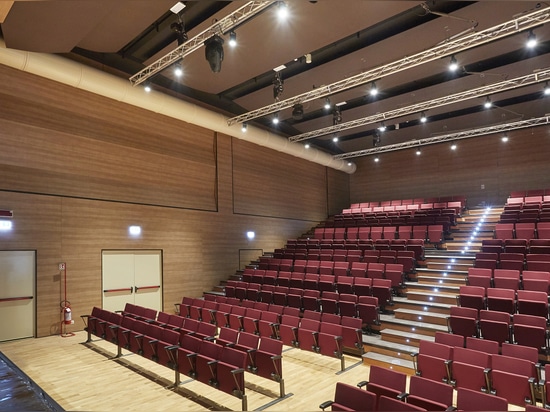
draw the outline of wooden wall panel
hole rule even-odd
[[[234,213],[297,219],[308,219],[314,221],[321,221],[327,217],[327,187],[326,168],[292,156],[276,152],[238,139],[233,139],[233,175]]]
[[[341,213],[342,209],[349,207],[350,201],[350,179],[349,174],[332,169],[327,169],[327,182],[328,204],[328,214],[331,215]]]
[[[372,155],[357,159],[358,168],[356,173],[350,176],[351,202],[402,199],[414,197],[430,197],[456,195],[466,195],[470,208],[479,205],[503,204],[510,192],[515,190],[545,188],[550,187],[548,177],[550,170],[550,128],[546,126],[527,130],[519,130],[508,133],[510,141],[503,143],[500,134],[460,140],[456,151],[450,151],[450,143],[445,143],[423,147],[421,156],[415,156],[415,149],[380,154],[380,162],[375,163]]]
[[[216,210],[216,161],[214,132],[114,101],[12,69],[0,66],[0,77],[8,86],[0,92],[0,138],[6,147],[0,154],[0,172],[4,177],[0,183],[0,189],[15,190],[75,197],[209,210]]]

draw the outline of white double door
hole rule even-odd
[[[103,308],[112,311],[123,310],[126,303],[130,303],[162,311],[162,250],[111,250],[102,252],[102,276]]]
[[[36,298],[35,294],[36,274],[36,251],[0,251],[0,341],[4,341],[31,337],[35,336],[36,314]]]

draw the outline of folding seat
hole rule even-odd
[[[516,294],[513,289],[507,289],[495,287],[487,289],[487,309],[491,311],[497,311],[506,313],[511,315],[516,312],[516,300],[515,296]]]
[[[529,240],[535,238],[535,232],[536,226],[534,222],[522,222],[522,218],[520,216],[520,222],[515,224],[515,237],[518,239],[525,239]],[[535,214],[534,219],[538,219],[538,210]],[[525,215],[525,212],[519,215]]]
[[[331,260],[321,260],[320,263],[319,272],[320,276],[326,275],[333,276],[334,276],[334,262]]]
[[[164,366],[172,368],[176,368],[177,361],[173,355],[175,354],[168,349],[171,347],[175,347],[179,346],[180,332],[160,327],[160,334],[155,338],[148,341],[148,345],[144,345],[144,356]],[[150,356],[146,355],[149,351],[146,347],[150,349]]]
[[[423,408],[412,404],[406,403],[393,397],[389,397],[383,395],[378,398],[378,406],[377,410],[380,412],[386,412],[409,411],[427,411]]]
[[[332,292],[326,291],[322,293],[320,301],[321,310],[322,312],[333,313],[338,314],[338,306],[339,294],[336,292]]]
[[[371,227],[369,226],[360,226],[358,230],[358,239],[363,239],[365,240],[370,239],[370,235]]]
[[[385,265],[384,263],[369,263],[367,269],[366,277],[373,279],[384,279]]]
[[[406,251],[407,241],[407,239],[392,239],[390,242],[390,249],[397,252],[400,251]],[[397,253],[396,256],[397,258]]]
[[[550,222],[545,222],[539,221],[536,226],[537,232],[537,238],[540,239],[550,239]]]
[[[535,389],[536,376],[532,376],[532,363],[526,360],[500,355],[492,355],[490,377],[491,375],[491,388],[490,393],[505,398],[510,403],[520,406],[527,404],[533,404],[536,402]]]
[[[386,310],[386,306],[391,305],[393,302],[391,284],[391,280],[387,279],[373,279],[372,288],[372,292],[373,296],[378,298],[379,305],[381,310],[384,311]]]
[[[326,290],[332,292],[334,292],[336,285],[335,287],[336,278],[335,276],[331,274],[326,274],[328,275],[319,275],[319,280],[317,284],[318,290],[322,292]]]
[[[318,290],[319,275],[314,273],[306,273],[305,277],[303,281],[303,288],[306,289],[314,290]]]
[[[229,315],[231,311],[233,305],[219,303],[221,304],[218,304],[218,308],[215,314],[216,325],[219,327],[229,327]]]
[[[508,253],[504,252],[500,254],[498,268],[501,269],[507,269],[523,271],[524,267],[524,261],[525,255],[518,253]]]
[[[493,272],[493,283],[495,288],[502,288],[509,289],[518,290],[520,285],[520,270],[504,269],[495,269]]]
[[[383,238],[383,227],[381,226],[372,226],[370,230],[370,239],[372,239],[374,241],[378,240]]]
[[[248,354],[257,350],[260,339],[259,335],[256,335],[244,332],[239,332],[236,343],[229,345],[234,349],[238,350],[247,354],[245,359],[245,363],[242,367],[248,367],[252,365],[252,358]]]
[[[424,260],[424,254],[425,250],[424,245],[424,240],[422,239],[409,239],[407,243],[407,250],[412,250],[415,254],[415,258],[416,262],[418,262]]]
[[[372,249],[374,250],[364,250],[363,253],[363,257],[362,262],[365,263],[377,263],[379,259],[380,254],[380,250],[376,249]]]
[[[303,284],[305,277],[305,272],[299,272],[294,271],[291,273],[291,277],[289,283],[289,287],[292,288],[298,288],[303,289]]]
[[[286,305],[290,307],[297,308],[300,310],[302,309],[302,297],[303,293],[305,290],[301,288],[291,287],[290,287],[287,294],[286,299]]]
[[[216,337],[215,341],[218,345],[225,346],[229,344],[235,344],[237,341],[239,335],[239,331],[230,328],[224,327],[220,328],[219,327],[219,332],[217,337]]]
[[[495,225],[494,234],[494,238],[497,239],[513,239],[514,237],[514,223],[496,223]]]
[[[511,342],[511,324],[510,315],[503,311],[481,310],[479,314],[479,324],[481,335],[486,340],[497,342],[500,346],[505,342]]]
[[[246,313],[243,319],[243,330],[248,333],[259,334],[258,323],[261,317],[261,311],[253,308],[247,308]]]
[[[526,270],[535,271],[539,271],[550,272],[550,255],[536,254],[532,255],[528,254],[526,258],[527,259],[526,266]]]
[[[298,328],[300,324],[300,319],[298,316],[286,315],[282,315],[280,324],[279,325],[279,338],[285,345],[294,347],[298,340],[297,332],[298,334]]]
[[[492,253],[479,252],[475,254],[474,268],[481,268],[496,269],[498,264],[498,254]]]
[[[362,322],[363,328],[369,331],[372,329],[372,325],[380,325],[380,317],[378,299],[377,297],[369,296],[359,296],[357,306],[358,316]]]
[[[246,282],[239,282],[239,283],[235,288],[235,295],[234,297],[238,299],[240,301],[246,299],[246,295],[248,287],[248,283]]]
[[[416,225],[412,226],[412,239],[416,239],[427,240],[427,225]]]
[[[367,381],[362,381],[357,384],[358,388],[366,387],[367,391],[375,394],[377,398],[377,404],[381,396],[387,396],[395,398],[406,390],[407,375],[403,373],[392,370],[375,365],[371,365],[369,369],[369,377]]]
[[[536,291],[543,292],[547,294],[550,292],[550,272],[525,270],[522,273],[522,285],[524,290],[529,291]]]
[[[100,325],[100,329],[105,340],[117,344],[117,333],[116,328],[121,324],[123,319],[123,315],[117,312],[105,311],[105,317],[99,321]],[[147,323],[154,322],[151,321]]]
[[[332,258],[333,261],[347,261],[347,257],[348,251],[347,249],[336,249],[338,250],[334,250]]]
[[[306,318],[302,318],[298,327],[297,332],[297,340],[295,341],[293,346],[297,347],[301,349],[315,352],[318,345],[318,334],[321,323],[319,320],[312,319]]]
[[[412,227],[410,226],[405,225],[403,226],[400,225],[398,228],[398,238],[401,239],[407,240],[411,238],[412,236]]]
[[[404,399],[406,403],[431,411],[446,411],[450,407],[452,407],[453,399],[453,388],[449,385],[431,380],[418,376],[413,376],[410,377],[408,394],[407,392],[402,394],[397,398],[401,400]]]
[[[241,306],[232,306],[231,310],[229,314],[229,327],[230,327],[237,330],[243,330],[243,320],[246,313],[246,308]]]
[[[249,281],[249,283],[258,284],[260,285],[263,284],[263,280],[265,275],[265,269],[255,269],[253,274],[252,277],[251,281]]]
[[[457,410],[464,411],[508,411],[508,403],[507,399],[478,391],[479,390],[472,390],[465,388],[457,388],[457,402],[456,406]]]
[[[531,239],[528,243],[528,253],[531,254],[540,254],[549,255],[550,253],[550,239],[544,239],[541,238],[537,239]]]
[[[539,190],[529,190],[524,198],[524,207],[528,204],[536,204],[540,205],[542,203],[543,199],[543,191]]]
[[[280,320],[279,314],[269,311],[263,311],[258,322],[258,333],[262,339],[266,337],[274,339],[278,337],[278,328]]]
[[[463,336],[445,332],[439,331],[435,333],[435,342],[447,345],[453,347],[465,347],[465,340]]]
[[[466,348],[486,353],[491,354],[500,354],[500,347],[498,342],[490,340],[480,338],[470,337],[466,337]]]
[[[447,324],[449,332],[455,334],[463,336],[464,338],[473,336],[478,337],[478,310],[473,308],[452,306],[450,309],[450,315],[447,319]]]
[[[280,276],[280,272],[291,272],[293,265],[293,259],[288,259],[282,258],[279,265],[279,274],[278,278]]]
[[[204,340],[200,344],[198,353],[195,354],[195,375],[193,378],[203,383],[210,384],[214,384],[216,381],[216,376],[215,363],[219,358],[223,347],[212,342]]]
[[[362,410],[367,411],[374,411],[375,409],[377,399],[376,394],[372,393],[342,382],[337,382],[335,388],[334,400],[330,401],[326,401],[319,405],[320,409],[324,410],[330,406],[332,411],[358,411]]]
[[[492,287],[493,283],[493,269],[489,268],[474,267],[470,267],[468,270],[468,276],[467,281],[468,285],[482,287],[486,289]]]
[[[342,346],[348,348],[359,349],[361,353],[363,353],[362,330],[362,320],[356,317],[342,316],[340,323],[342,327]]]
[[[403,269],[404,273],[414,273],[416,270],[415,255],[413,251],[407,250],[402,250],[397,251],[396,263],[403,265]]]
[[[346,233],[346,239],[349,240],[353,240],[358,238],[358,232],[359,228],[357,227],[348,227]]]
[[[273,293],[275,289],[275,285],[263,285],[261,290],[259,292],[259,298],[260,302],[270,305],[273,301]]]
[[[258,301],[254,300],[250,300],[246,299],[242,301],[240,305],[241,306],[245,308],[253,308],[255,303]]]
[[[278,274],[278,270],[269,269],[265,271],[265,274],[263,278],[263,285],[275,285],[277,281]]]
[[[419,344],[419,349],[417,353],[412,353],[413,363],[416,375],[422,377],[440,382],[447,382],[448,380],[447,361],[452,359],[453,347],[446,345],[426,340],[421,340]]]
[[[444,236],[443,225],[439,224],[435,224],[437,225],[429,225],[427,229],[428,241],[432,244],[437,246],[438,245],[444,242]]]
[[[321,292],[317,290],[304,290],[301,297],[302,305],[302,310],[320,311],[320,302]]]
[[[517,290],[517,305],[518,313],[523,314],[538,316],[544,317],[548,319],[549,315],[548,308],[548,294],[545,292],[522,290]]]
[[[323,239],[324,235],[324,227],[319,227],[314,229],[314,238],[319,239]]]
[[[340,276],[339,278],[338,276],[338,280],[336,283],[336,288],[339,294],[340,293],[353,293],[354,289],[353,290],[354,280],[355,278],[351,276]]]
[[[540,381],[542,373],[543,366],[539,360],[539,353],[536,348],[508,343],[504,343],[502,346],[501,355],[524,360],[530,362],[531,366],[531,372],[530,376],[535,376],[538,382]]]
[[[478,311],[486,308],[486,295],[485,288],[481,286],[477,286],[461,285],[459,289],[458,302],[461,307],[477,309]]]
[[[392,287],[396,294],[398,290],[404,286],[404,274],[403,265],[399,264],[386,264],[385,268],[384,273],[385,278],[391,280]]]
[[[334,274],[337,280],[340,276],[348,276],[350,268],[350,262],[334,262]],[[358,262],[354,262],[351,264],[356,263]]]
[[[314,351],[323,355],[338,358],[341,362],[341,371],[345,371],[345,359],[343,355],[343,346],[342,342],[343,336],[343,330],[341,325],[329,322],[320,322],[318,332],[317,334],[311,333],[316,342],[316,347],[313,348]],[[300,329],[299,334],[300,336]]]
[[[489,375],[485,373],[486,369],[491,367],[491,355],[487,353],[467,348],[455,347],[452,354],[452,360],[448,362],[449,368],[450,379],[449,383],[456,388],[466,388],[485,392],[490,389]]]
[[[514,343],[525,346],[534,347],[541,353],[548,353],[548,343],[549,341],[548,332],[546,328],[546,318],[537,316],[522,314],[515,314],[513,317],[513,333]]]
[[[254,302],[258,301],[260,298],[261,291],[261,287],[262,285],[258,283],[250,283],[247,289],[246,290],[245,299],[242,301],[245,302],[246,300]]]
[[[193,378],[195,378],[197,374],[196,367],[196,357],[204,341],[194,336],[186,334],[180,336],[180,345],[177,349],[177,363],[176,382],[179,382],[179,373],[182,373]],[[216,345],[220,349],[220,345]]]
[[[371,278],[367,278],[355,277],[354,280],[353,289],[353,293],[360,297],[361,296],[371,296],[372,294],[372,280]]]
[[[340,293],[338,303],[338,313],[342,316],[348,316],[353,317],[357,316],[357,310],[356,306],[357,302],[357,295],[353,294]]]
[[[137,348],[133,348],[129,345],[131,345],[130,335],[132,331],[136,328],[135,324],[136,322],[145,323],[128,316],[123,316],[122,320],[120,325],[113,325],[116,335],[117,353],[117,357],[122,357],[122,348],[129,350],[133,352],[137,352]],[[88,339],[86,342],[91,342],[91,334],[90,325],[89,321],[85,329],[88,333]],[[93,310],[91,316],[95,316]],[[145,325],[142,326],[145,328]]]
[[[212,339],[217,333],[217,329],[216,325],[204,322],[199,322],[196,331],[192,332],[197,337],[205,339],[205,338]]]
[[[272,303],[277,305],[286,306],[287,304],[287,297],[289,290],[289,288],[285,286],[276,286],[272,294]]]
[[[347,254],[346,261],[349,262],[359,262],[362,260],[363,254],[362,256],[362,251],[358,249],[350,249]]]
[[[350,271],[350,275],[354,277],[366,277],[367,270],[368,266],[368,264],[363,262],[352,262]]]
[[[503,240],[501,239],[483,239],[482,242],[481,252],[488,253],[495,253],[500,254],[503,250]]]
[[[181,303],[177,303],[175,304],[176,310],[176,314],[180,314],[181,316],[188,317],[189,315],[189,308],[192,303],[194,298],[184,296],[182,299]],[[123,311],[123,315],[126,316],[127,311]],[[126,304],[127,307],[130,304]],[[226,284],[226,289],[227,289],[227,285]],[[227,294],[227,290],[226,291],[226,296]],[[131,314],[129,315],[133,317]]]
[[[336,227],[338,228],[334,228],[334,234],[333,238],[336,240],[344,240],[345,238],[346,228],[344,227]]]
[[[255,272],[255,269],[253,268],[245,268],[241,277],[242,281],[247,282],[247,283],[252,282],[253,276]]]
[[[396,263],[397,251],[393,250],[381,250],[380,253],[379,260],[378,258],[378,263],[388,264],[394,264]]]
[[[245,367],[247,354],[229,347],[224,347],[221,351],[218,361],[213,365],[215,377],[210,384],[219,390],[237,397],[242,400],[242,409],[247,410],[247,401],[245,393]]]
[[[525,239],[513,238],[515,239],[505,239],[504,242],[504,252],[509,253],[520,253],[525,255],[527,253],[527,249],[528,241]]]
[[[391,240],[396,238],[396,233],[397,229],[396,226],[384,226],[382,232],[383,239]]]

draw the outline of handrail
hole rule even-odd
[[[25,297],[20,297],[4,298],[0,298],[0,302],[16,301],[23,300],[29,300],[33,299],[33,296],[23,296]]]
[[[149,286],[139,286],[141,287],[135,286],[135,289],[137,293],[138,289],[152,289],[159,288],[162,286],[158,285],[153,285]]]
[[[117,292],[130,291],[131,294],[133,291],[133,287],[128,287],[130,288],[123,288],[113,289],[109,289],[103,290],[104,293],[113,292]],[[137,288],[136,289],[137,291]]]

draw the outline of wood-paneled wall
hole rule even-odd
[[[508,132],[509,142],[503,142],[500,134],[491,135],[457,141],[457,150],[450,150],[450,143],[443,143],[422,147],[420,156],[415,155],[416,149],[411,149],[380,154],[380,162],[374,163],[374,155],[356,159],[357,167],[356,173],[350,176],[351,202],[370,201],[458,195],[463,195],[467,197],[468,206],[473,207],[483,204],[490,205],[503,205],[511,192],[517,190],[550,188],[550,126],[542,126],[537,128]]]
[[[272,250],[283,245],[287,239],[299,236],[327,217],[327,207],[340,201],[328,197],[344,195],[348,204],[349,195],[341,181],[347,181],[347,175],[336,171],[328,173],[324,167],[163,116],[101,97],[6,67],[0,66],[0,80],[7,86],[0,91],[0,209],[14,210],[13,231],[0,233],[0,250],[37,250],[37,336],[59,333],[60,307],[63,286],[58,268],[59,261],[67,264],[67,299],[71,300],[76,331],[84,326],[79,317],[101,303],[101,251],[107,249],[163,249],[164,308],[170,312],[183,296],[200,296],[234,273],[252,253]],[[137,238],[128,237],[128,225],[141,224],[142,234]],[[250,241],[245,235],[248,230],[256,231],[256,238]],[[338,190],[328,190],[329,183],[340,185]]]

